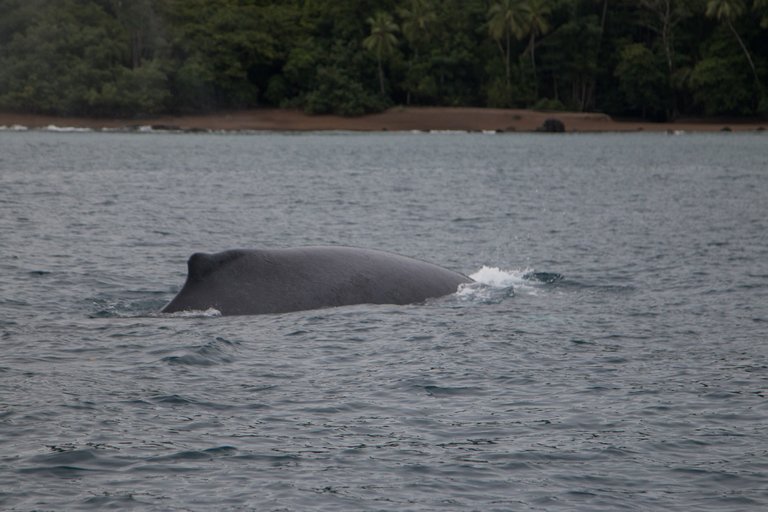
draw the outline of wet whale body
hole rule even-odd
[[[214,254],[196,253],[189,258],[187,279],[183,287],[176,296],[162,311],[166,313],[195,310],[202,311],[214,308],[224,315],[245,315],[279,313],[358,304],[411,304],[456,292],[460,284],[473,281],[467,276],[427,262],[379,250],[336,246],[321,246],[283,249],[247,250],[230,250]]]

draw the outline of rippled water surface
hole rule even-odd
[[[0,132],[0,508],[5,510],[118,509],[161,510],[584,510],[767,510],[768,504],[768,138],[761,134],[660,135],[302,134],[152,134]],[[234,248],[285,247],[338,244],[386,249],[473,275],[487,285],[419,305],[350,307],[251,317],[169,316],[156,313],[183,285],[189,254]]]

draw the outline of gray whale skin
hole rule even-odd
[[[457,292],[459,284],[473,282],[469,277],[430,263],[379,250],[337,246],[255,250],[230,250],[214,254],[196,253],[189,258],[187,279],[183,287],[176,296],[161,312],[167,313],[214,308],[224,315],[244,315],[278,313],[359,304],[411,304]]]

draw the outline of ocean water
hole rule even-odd
[[[711,511],[768,509],[768,140],[765,134],[611,135],[344,133],[284,134],[69,133],[57,131],[0,132],[0,510],[372,510]],[[480,282],[447,297],[409,306],[356,306],[277,315],[221,317],[212,312],[170,316],[157,313],[184,284],[187,258],[195,251],[336,244],[378,248],[424,259],[475,277]]]

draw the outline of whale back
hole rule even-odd
[[[333,246],[259,250],[231,250],[213,254],[195,253],[189,258],[187,279],[182,289],[172,301],[164,308],[163,312],[216,309],[224,315],[278,313],[357,304],[410,304],[456,292],[460,284],[472,281],[467,276],[424,261],[376,250]]]

